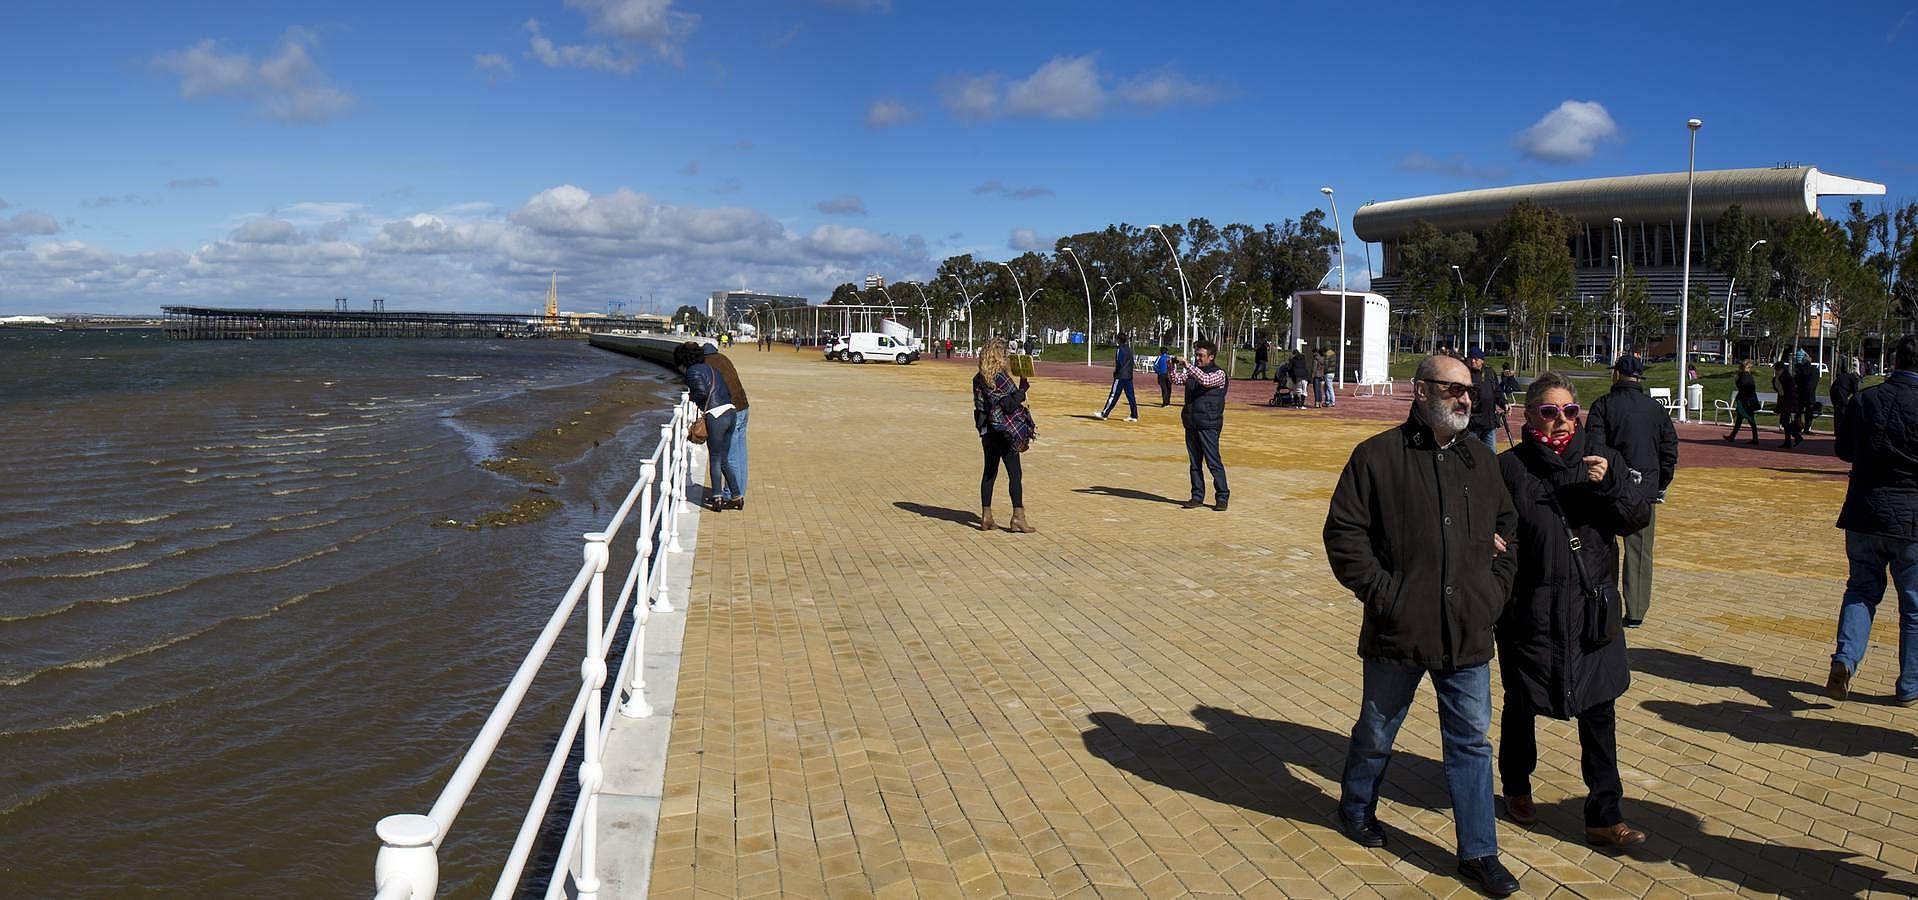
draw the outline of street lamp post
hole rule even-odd
[[[1690,135],[1690,151],[1688,157],[1686,232],[1684,244],[1685,256],[1681,283],[1680,316],[1677,354],[1678,418],[1680,422],[1687,421],[1686,378],[1686,369],[1688,362],[1688,330],[1690,255],[1692,242],[1693,198],[1695,183],[1695,163],[1696,135],[1702,124],[1701,120],[1693,118],[1686,121]]]
[[[1340,285],[1340,329],[1338,353],[1337,357],[1339,370],[1336,375],[1336,384],[1342,386],[1346,367],[1345,355],[1347,320],[1347,280],[1342,228],[1333,188],[1325,185],[1320,190],[1328,199],[1333,210],[1338,246]]]
[[[1214,283],[1227,278],[1223,272],[1210,278],[1200,293],[1203,295],[1214,297],[1215,303],[1217,299],[1217,295],[1213,294],[1211,288]],[[1223,315],[1221,309],[1221,315],[1220,322],[1221,330],[1220,339],[1223,339]],[[1236,357],[1236,350],[1234,348],[1231,362],[1235,369]]]
[[[1092,300],[1089,287],[1089,283],[1082,263],[1075,251],[1070,246],[1061,248],[1064,252],[1070,254],[1081,275],[1087,306],[1087,327],[1085,337],[1087,352],[1087,366],[1092,367]]]
[[[1184,276],[1178,253],[1161,225],[1150,225],[1147,230],[1157,231],[1171,253],[1181,285],[1182,315],[1180,340],[1183,357],[1190,358],[1190,295],[1189,284]]]
[[[966,290],[964,281],[956,274],[950,274],[947,276],[953,278],[959,285],[964,302],[968,327],[968,338],[967,343],[969,352],[977,352],[974,344],[973,323],[970,310],[972,302]]]
[[[1504,262],[1509,260],[1509,256],[1503,256],[1488,276],[1482,287],[1480,296],[1489,310],[1489,286]],[[1508,304],[1508,351],[1512,349],[1510,339],[1510,317]],[[1484,342],[1482,333],[1483,327],[1483,312],[1481,312],[1481,332],[1480,345],[1483,350]]]
[[[1021,334],[1019,338],[1019,344],[1022,351],[1030,356],[1030,349],[1027,343],[1029,331],[1029,323],[1026,305],[1027,298],[1014,270],[1004,262],[999,262],[998,264],[1007,271],[1014,281],[1015,285],[1015,290],[1018,295],[1021,308]]]
[[[1115,293],[1117,287],[1127,284],[1130,280],[1122,280],[1115,285],[1108,277],[1101,276],[1107,288],[1104,298],[1113,304],[1115,321],[1114,334],[1118,334],[1121,330],[1120,316]]]
[[[919,282],[911,282],[922,298],[922,314],[925,322],[926,334],[922,344],[922,349],[929,349],[931,337],[930,304],[928,298]]]
[[[1733,292],[1738,274],[1734,272],[1728,285],[1724,325],[1725,337],[1722,360],[1724,364],[1730,365],[1731,334],[1733,327]],[[1747,258],[1757,245],[1769,243],[1767,239],[1760,238],[1754,241],[1748,248],[1746,254]]]
[[[1465,332],[1469,326],[1466,324],[1470,313],[1465,309],[1466,305],[1465,298],[1462,296],[1462,311],[1461,340],[1463,341]],[[1463,296],[1466,287],[1462,275],[1460,266],[1453,264],[1450,267],[1458,281]]]

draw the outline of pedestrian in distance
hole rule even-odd
[[[1306,351],[1304,342],[1300,341],[1289,364],[1287,376],[1293,381],[1293,391],[1292,395],[1293,405],[1298,408],[1305,408],[1307,402],[1305,398],[1310,393],[1316,397],[1317,390],[1313,375],[1313,365],[1315,354],[1310,354]]]
[[[1498,390],[1502,399],[1506,401],[1508,408],[1511,400],[1523,390],[1519,383],[1514,370],[1507,366],[1501,370],[1498,382]],[[1508,447],[1514,443],[1508,410],[1501,418],[1501,425],[1505,433]]]
[[[1629,489],[1644,493],[1651,504],[1661,504],[1678,466],[1678,438],[1667,409],[1647,394],[1642,384],[1643,362],[1637,355],[1620,356],[1613,365],[1611,391],[1593,402],[1586,424],[1592,444],[1614,449],[1625,463]],[[1625,627],[1639,628],[1648,612],[1652,594],[1655,509],[1653,517],[1626,538],[1622,576]]]
[[[1191,509],[1204,505],[1205,485],[1202,467],[1209,472],[1212,479],[1216,511],[1226,511],[1230,493],[1220,451],[1219,438],[1222,427],[1227,387],[1226,372],[1215,363],[1216,345],[1209,340],[1202,339],[1193,343],[1193,359],[1189,362],[1177,356],[1172,358],[1173,370],[1172,381],[1184,387],[1184,404],[1181,415],[1188,455],[1191,496],[1182,508]]]
[[[1478,347],[1472,347],[1467,354],[1467,363],[1470,370],[1473,389],[1473,405],[1469,430],[1473,437],[1483,443],[1496,454],[1498,434],[1505,421],[1507,406],[1504,396],[1499,390],[1498,380],[1487,370],[1484,351]]]
[[[1328,366],[1324,355],[1316,350],[1311,353],[1312,371],[1312,391],[1314,408],[1322,408],[1330,404],[1326,391]]]
[[[729,436],[727,458],[731,466],[731,490],[724,509],[744,510],[748,476],[747,431],[749,416],[749,402],[746,391],[731,360],[715,347],[707,346],[705,350],[705,362],[715,370],[724,382],[734,405],[734,422]]]
[[[1493,753],[1487,736],[1491,715],[1490,661],[1494,652],[1494,627],[1509,598],[1515,564],[1506,548],[1515,538],[1516,515],[1491,451],[1466,435],[1473,400],[1469,369],[1456,359],[1434,354],[1418,365],[1411,412],[1403,424],[1359,443],[1342,472],[1328,507],[1322,538],[1333,575],[1364,604],[1357,654],[1363,659],[1361,703],[1341,777],[1338,819],[1341,832],[1363,847],[1382,847],[1387,839],[1375,811],[1396,736],[1422,680],[1430,678],[1436,688],[1445,779],[1452,806],[1460,874],[1493,896],[1507,897],[1520,886],[1498,857],[1493,786]]]
[[[1336,407],[1337,397],[1338,365],[1336,354],[1330,347],[1324,351],[1324,363],[1322,374],[1324,384],[1323,391],[1324,407]]]
[[[1892,373],[1879,385],[1859,392],[1852,400],[1836,442],[1838,457],[1852,464],[1848,486],[1836,525],[1844,530],[1849,573],[1838,619],[1835,649],[1830,666],[1826,693],[1835,700],[1844,700],[1868,646],[1874,614],[1890,580],[1898,596],[1899,669],[1893,701],[1902,706],[1918,706],[1918,335],[1905,335],[1894,345]]]
[[[1531,776],[1537,766],[1536,716],[1577,720],[1582,772],[1588,793],[1584,806],[1585,840],[1600,847],[1626,847],[1644,843],[1646,834],[1624,822],[1621,807],[1623,788],[1618,765],[1615,700],[1630,686],[1630,673],[1616,590],[1619,535],[1640,529],[1651,515],[1649,499],[1626,480],[1621,455],[1593,441],[1589,429],[1580,428],[1574,385],[1556,373],[1544,372],[1527,390],[1523,443],[1499,458],[1499,471],[1517,515],[1517,540],[1510,550],[1517,564],[1511,602],[1497,624],[1496,639],[1504,697],[1498,764],[1509,816],[1522,826],[1536,823]]]
[[[1812,362],[1808,354],[1801,349],[1796,352],[1796,362],[1792,369],[1792,374],[1799,403],[1799,431],[1801,435],[1812,433],[1815,419],[1820,411],[1817,396],[1817,390],[1821,375],[1817,365]]]
[[[1798,383],[1785,359],[1781,358],[1773,366],[1772,386],[1777,398],[1776,409],[1780,424],[1786,436],[1780,448],[1789,449],[1803,442],[1798,413],[1802,401],[1798,389]]]
[[[1260,342],[1254,352],[1254,367],[1249,377],[1254,380],[1262,379],[1267,373],[1271,349],[1270,341]]]
[[[1849,402],[1858,394],[1860,387],[1860,377],[1851,359],[1845,358],[1838,361],[1839,372],[1833,377],[1830,390],[1834,423],[1833,428],[1835,434],[1844,427]]]
[[[1731,432],[1723,437],[1726,442],[1734,442],[1743,424],[1749,423],[1752,436],[1750,443],[1759,444],[1757,416],[1759,406],[1752,359],[1741,359],[1735,378],[1735,393],[1733,403],[1733,420]]]
[[[1117,334],[1112,386],[1108,398],[1097,417],[1102,420],[1107,419],[1114,408],[1122,391],[1128,404],[1129,414],[1125,421],[1136,422],[1138,418],[1138,408],[1133,384],[1134,358],[1126,333]]]
[[[978,368],[972,382],[974,422],[982,442],[984,465],[980,482],[981,511],[980,529],[987,532],[995,529],[992,504],[998,469],[1004,465],[1013,512],[1008,531],[1029,534],[1038,530],[1028,523],[1024,509],[1021,456],[1037,433],[1029,410],[1025,405],[1029,382],[1023,375],[1015,383],[1011,374],[1008,342],[1002,338],[990,338],[980,349]]]
[[[1153,367],[1162,396],[1161,408],[1170,406],[1172,384],[1170,375],[1172,358],[1167,347],[1162,345],[1154,362]]]
[[[708,484],[705,502],[709,509],[718,510],[729,508],[734,485],[738,483],[731,456],[730,440],[736,419],[733,402],[726,382],[706,360],[705,348],[700,342],[688,341],[675,346],[673,361],[684,377],[691,400],[707,420]]]

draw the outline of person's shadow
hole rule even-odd
[[[1795,693],[1816,691],[1816,685],[1757,673],[1751,667],[1655,648],[1634,647],[1629,650],[1630,666],[1633,672],[1647,674],[1687,684],[1742,689],[1777,710],[1787,712],[1833,708],[1827,703],[1811,703],[1799,698]]]
[[[1252,717],[1221,708],[1200,705],[1191,712],[1206,728],[1139,722],[1116,712],[1097,712],[1087,717],[1092,727],[1081,735],[1088,752],[1112,765],[1172,789],[1279,818],[1336,829],[1336,798],[1293,773],[1293,767],[1305,768],[1337,785],[1342,773],[1349,736],[1309,725]],[[1383,796],[1424,809],[1449,810],[1450,804],[1440,763],[1402,750],[1395,754]],[[1386,850],[1432,873],[1452,877],[1456,861],[1454,852],[1385,822],[1390,841]]]
[[[1077,493],[1165,503],[1177,505],[1184,501],[1149,492],[1127,488],[1094,485],[1086,488],[1072,489]]]
[[[1624,801],[1625,820],[1647,832],[1647,842],[1627,851],[1610,850],[1598,852],[1643,861],[1665,861],[1702,877],[1731,878],[1746,892],[1807,900],[1864,895],[1868,891],[1904,896],[1918,896],[1918,877],[1849,861],[1856,854],[1848,850],[1797,847],[1775,841],[1751,840],[1706,830],[1701,815],[1657,801],[1629,796]],[[1578,841],[1583,831],[1583,797],[1572,797],[1536,807],[1540,821],[1529,830],[1561,836],[1566,842]]]
[[[1674,701],[1650,700],[1641,702],[1640,707],[1675,725],[1696,730],[1714,732],[1751,744],[1782,744],[1810,750],[1852,756],[1886,753],[1918,758],[1918,738],[1907,731],[1856,722],[1794,717],[1789,710],[1733,701],[1723,701],[1707,704],[1691,704]]]
[[[934,519],[961,524],[971,528],[976,528],[980,521],[977,513],[972,511],[941,507],[909,501],[896,501],[893,505],[898,509]]]

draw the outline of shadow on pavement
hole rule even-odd
[[[899,509],[929,518],[956,523],[975,529],[980,521],[977,511],[962,510],[935,506],[908,501],[896,501],[893,505]]]
[[[1104,486],[1091,486],[1086,488],[1072,489],[1077,493],[1116,497],[1126,499],[1143,500],[1178,505],[1185,501],[1135,489]]]
[[[1634,671],[1684,683],[1742,689],[1777,710],[1790,711],[1833,708],[1828,702],[1811,703],[1797,697],[1796,693],[1816,693],[1823,685],[1759,674],[1750,667],[1661,649],[1640,647],[1629,649],[1630,668]]]
[[[1918,889],[1918,877],[1881,868],[1876,862],[1844,849],[1803,848],[1761,839],[1747,839],[1706,830],[1703,819],[1696,813],[1652,800],[1637,799],[1628,795],[1624,800],[1624,819],[1647,832],[1648,842],[1628,851],[1606,850],[1599,853],[1641,861],[1666,862],[1700,876],[1733,880],[1744,893],[1808,899],[1861,896],[1871,890],[1898,896],[1913,896]],[[1572,842],[1582,842],[1583,797],[1538,804],[1539,823],[1528,829]],[[1852,862],[1853,857],[1869,862]]]
[[[1337,784],[1342,771],[1349,736],[1312,726],[1246,716],[1227,709],[1199,706],[1192,713],[1206,728],[1139,722],[1116,712],[1098,712],[1087,717],[1092,727],[1081,735],[1088,752],[1120,769],[1181,792],[1284,819],[1336,829],[1336,798],[1292,773],[1291,766],[1303,767]],[[1384,796],[1416,807],[1450,812],[1441,764],[1403,751],[1396,754]],[[1429,872],[1452,877],[1456,863],[1454,852],[1406,832],[1385,819],[1389,842],[1384,850]]]
[[[1906,731],[1855,722],[1794,717],[1790,710],[1732,701],[1701,704],[1654,700],[1640,703],[1642,708],[1680,727],[1719,733],[1751,744],[1781,744],[1816,751],[1852,756],[1883,752],[1918,758],[1918,739]]]

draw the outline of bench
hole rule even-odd
[[[1393,380],[1389,378],[1376,382],[1358,384],[1356,396],[1395,396]]]

